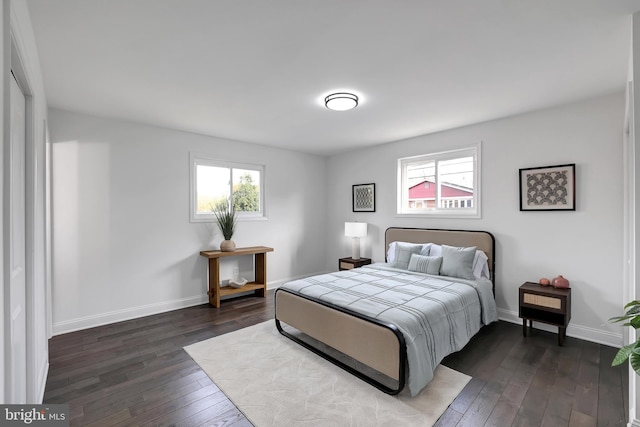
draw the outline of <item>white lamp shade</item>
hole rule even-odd
[[[345,236],[350,237],[367,237],[367,223],[359,222],[345,222]]]

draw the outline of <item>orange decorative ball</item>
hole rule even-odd
[[[539,284],[543,286],[547,286],[550,285],[550,280],[546,278],[542,278],[539,280]]]

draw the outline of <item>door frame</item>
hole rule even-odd
[[[3,90],[2,119],[3,136],[2,159],[2,228],[3,246],[0,254],[2,265],[0,272],[3,278],[3,283],[7,284],[9,271],[7,267],[9,256],[7,239],[9,230],[8,212],[10,208],[8,187],[9,165],[10,160],[8,143],[11,131],[11,107],[9,85],[13,73],[25,97],[25,237],[26,267],[25,312],[26,331],[25,342],[27,350],[26,399],[28,403],[38,403],[42,402],[48,369],[48,353],[47,340],[50,336],[48,321],[51,301],[46,295],[46,288],[50,285],[46,261],[47,255],[47,225],[42,210],[46,203],[40,199],[47,191],[43,167],[47,158],[39,159],[38,156],[45,157],[44,150],[39,150],[39,144],[45,142],[36,140],[38,131],[37,116],[34,99],[34,79],[37,75],[31,67],[32,63],[24,34],[23,13],[11,0],[2,0],[1,35],[3,49],[1,77]],[[10,315],[8,311],[7,286],[3,286],[0,315],[0,326],[3,331],[2,349],[0,357],[0,379],[2,383],[7,384],[0,393],[1,402],[8,403],[7,398],[12,395],[8,382],[11,366],[7,356],[9,351],[7,339]]]

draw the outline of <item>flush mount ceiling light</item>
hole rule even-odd
[[[349,110],[355,108],[358,104],[358,97],[354,94],[344,92],[340,92],[331,94],[325,97],[325,105],[327,109],[338,111],[342,111]]]

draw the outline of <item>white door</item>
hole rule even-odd
[[[26,288],[26,259],[25,244],[26,238],[25,217],[26,213],[25,184],[25,158],[26,104],[24,95],[14,78],[12,78],[10,94],[11,104],[11,120],[9,194],[9,248],[8,252],[10,281],[8,291],[9,313],[9,338],[10,348],[8,352],[6,377],[8,384],[4,394],[8,399],[8,403],[26,403],[26,315],[25,310]]]

